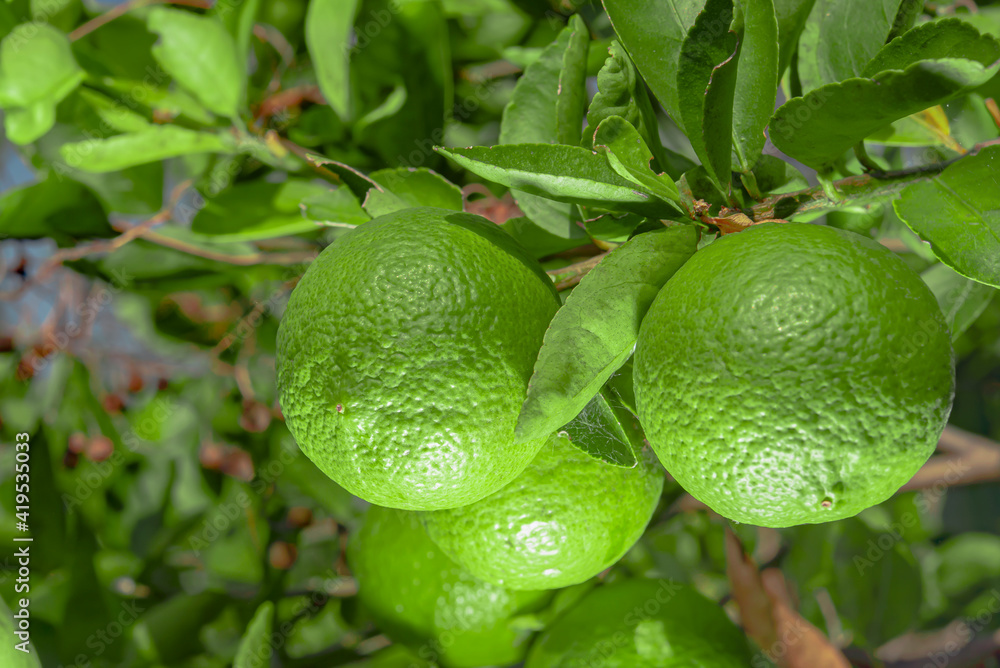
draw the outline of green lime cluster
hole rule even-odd
[[[372,505],[363,528],[351,540],[350,559],[362,599],[383,632],[414,647],[419,657],[449,665],[507,665],[524,657],[527,625],[507,623],[548,599],[552,589],[583,582],[614,564],[640,538],[659,501],[664,479],[662,468],[648,447],[630,469],[585,454],[562,434],[518,444],[513,433],[545,331],[560,302],[551,282],[536,261],[499,227],[478,216],[443,209],[415,208],[376,218],[338,239],[315,260],[293,292],[278,333],[278,384],[285,420],[301,449],[331,478]]]
[[[724,517],[769,528],[824,522],[849,517],[888,498],[911,478],[932,453],[949,416],[954,390],[954,361],[949,331],[936,299],[918,275],[896,255],[867,237],[835,228],[809,224],[764,223],[717,240],[695,254],[662,288],[641,324],[634,359],[634,385],[638,414],[648,439],[669,473],[691,494]]]

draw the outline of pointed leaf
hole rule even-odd
[[[616,400],[612,393],[600,391],[591,399],[575,418],[562,427],[560,431],[571,443],[592,457],[621,468],[632,468],[636,466],[636,446],[632,443],[636,437],[635,432],[631,429],[632,416],[623,415],[613,409],[609,399]],[[638,445],[641,449],[641,438]],[[625,424],[630,428],[627,432]]]
[[[773,0],[745,0],[742,4],[743,24],[733,111],[733,170],[745,173],[750,171],[761,155],[766,140],[765,129],[774,109],[777,92],[779,60],[778,27]]]
[[[359,4],[359,0],[310,0],[305,22],[305,37],[308,51],[315,70],[317,83],[329,105],[342,121],[347,121],[351,115],[350,102],[350,70],[351,36],[354,20]]]
[[[303,197],[299,205],[304,216],[308,219],[328,226],[347,227],[353,227],[367,221],[371,218],[362,208],[357,199],[348,187],[330,187],[325,191]]]
[[[235,150],[235,145],[229,136],[207,132],[200,132],[172,125],[151,126],[144,131],[111,136],[105,139],[95,139],[63,144],[60,150],[61,157],[70,166],[84,171],[97,173],[117,171],[133,166],[161,161],[168,158],[197,153],[223,153]]]
[[[883,46],[890,36],[900,7],[912,0],[866,0],[862,2],[845,2],[841,0],[816,0],[799,40],[798,53],[798,72],[805,92],[824,85],[855,77],[861,76],[867,64]]]
[[[432,170],[425,168],[391,168],[374,172],[369,175],[372,181],[382,186],[382,191],[374,188],[369,190],[364,203],[365,210],[373,217],[403,209],[422,206],[450,209],[461,211],[463,207],[462,190]]]
[[[1000,146],[989,146],[974,156],[962,159],[930,179],[910,185],[894,203],[895,212],[911,230],[930,244],[933,252],[941,261],[963,276],[994,287],[1000,287],[1000,188],[996,187],[1000,180]]]
[[[214,242],[236,243],[310,232],[320,229],[316,221],[303,215],[303,202],[322,198],[330,207],[335,200],[339,203],[342,213],[354,212],[354,222],[360,214],[362,222],[367,219],[348,190],[299,178],[292,178],[280,183],[269,183],[258,180],[240,183],[208,200],[192,221],[191,230],[207,236]]]
[[[649,193],[615,173],[602,155],[580,147],[550,144],[521,144],[515,145],[458,149],[436,149],[477,175],[505,186],[559,201],[653,215],[676,213],[676,208],[655,198]]]
[[[234,668],[257,668],[270,662],[266,660],[262,661],[261,656],[269,656],[273,649],[271,645],[274,614],[274,603],[268,600],[258,608],[242,637],[233,664]]]
[[[975,321],[984,311],[996,293],[996,289],[975,281],[967,279],[940,262],[921,273],[921,277],[936,296],[950,330],[953,341],[957,340]]]
[[[975,61],[959,59],[918,61],[902,71],[891,70],[880,73],[869,79],[857,78],[819,88],[802,97],[790,100],[776,111],[770,122],[770,138],[779,150],[801,162],[817,169],[823,169],[860,141],[896,120],[954,98],[988,81],[1000,68],[1000,62],[987,68]]]
[[[560,32],[555,42],[546,47],[539,58],[527,68],[517,84],[502,117],[499,139],[500,144],[548,143],[579,144],[583,112],[586,102],[585,80],[589,35],[581,18],[574,16],[569,25]],[[514,196],[519,206],[530,219],[547,231],[565,238],[582,237],[576,222],[578,217],[573,206],[567,203],[556,202],[516,190]]]
[[[648,190],[662,199],[672,201],[679,201],[679,192],[672,178],[664,174],[657,174],[651,169],[652,153],[638,132],[630,123],[620,116],[608,116],[598,127],[595,134],[595,148],[605,148],[610,165],[619,175]]]
[[[216,17],[200,16],[191,12],[155,6],[148,11],[147,26],[151,32],[158,34],[160,38],[152,47],[153,56],[166,72],[196,97],[210,110],[220,115],[231,117],[236,116],[244,84],[244,65],[233,39],[221,22]]]
[[[636,66],[669,116],[683,129],[676,75],[683,42],[705,4],[703,0],[602,0],[620,41],[624,44]]]
[[[698,234],[694,227],[686,225],[661,229],[636,236],[614,251],[583,278],[553,319],[545,335],[529,386],[526,400],[519,416],[516,433],[519,440],[542,438],[577,415],[597,393],[601,387],[632,353],[641,321],[660,288],[695,251]]]
[[[728,29],[733,17],[733,0],[709,0],[683,42],[677,72],[678,103],[686,134],[695,152],[710,175],[724,193],[728,191],[731,161],[733,108],[737,73],[737,36]]]
[[[869,78],[884,70],[903,70],[919,60],[950,58],[962,58],[975,61],[987,66],[1000,59],[1000,41],[989,35],[982,35],[971,25],[957,18],[948,18],[923,24],[912,29],[885,45],[865,67],[862,76]]]

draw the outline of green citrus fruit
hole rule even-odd
[[[650,451],[644,452],[637,466],[631,469],[614,466],[586,454],[562,436],[553,435],[526,470],[509,485],[485,499],[464,507],[421,514],[430,536],[450,557],[481,579],[515,589],[552,589],[582,582],[614,564],[640,538],[658,502],[664,481],[663,471]]]
[[[348,562],[359,586],[359,597],[382,631],[393,639],[411,646],[419,658],[452,666],[508,665],[520,661],[526,653],[530,632],[512,629],[508,623],[513,616],[536,610],[548,602],[552,592],[515,592],[480,581],[450,560],[430,540],[414,512],[370,506],[361,529],[351,537],[348,547]]]
[[[728,519],[762,526],[781,527],[842,519],[885,500],[910,478],[930,456],[948,418],[954,391],[954,362],[948,329],[933,293],[902,260],[873,240],[835,228],[806,224],[765,224],[722,238],[695,254],[660,291],[640,327],[634,366],[637,409],[648,438],[666,468],[688,492]]]
[[[689,587],[662,580],[633,579],[599,587],[588,594],[539,637],[534,644],[525,664],[526,668],[589,668],[593,666],[604,668],[745,668],[750,665],[750,654],[746,638],[718,605]]]
[[[496,225],[478,216],[443,209],[416,208],[385,215],[359,226],[330,245],[311,265],[292,294],[278,333],[278,383],[285,420],[300,447],[326,474],[354,494],[379,505],[410,509],[440,509],[472,503],[504,486],[526,467],[545,440],[514,443],[514,429],[545,329],[560,303],[556,291],[538,263]]]

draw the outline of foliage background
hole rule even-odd
[[[307,150],[366,172],[395,167],[432,168],[462,187],[465,207],[501,222],[518,215],[511,196],[443,159],[431,146],[494,145],[518,75],[579,11],[594,37],[586,67],[591,95],[614,31],[599,4],[492,0],[326,0],[183,0],[184,10],[141,0],[113,7],[90,0],[5,0],[0,3],[0,36],[28,38],[42,49],[0,52],[5,135],[0,150],[0,421],[0,590],[8,602],[15,599],[13,439],[18,431],[31,434],[32,636],[44,666],[227,666],[234,662],[242,638],[257,642],[260,626],[246,630],[259,606],[271,601],[281,633],[272,660],[282,666],[411,665],[367,620],[342,553],[364,507],[300,455],[281,419],[274,388],[275,332],[287,295],[311,258],[351,225],[368,219],[342,168],[304,159]],[[982,474],[899,495],[853,520],[777,531],[737,529],[756,561],[783,570],[802,614],[858,665],[921,665],[941,651],[951,665],[996,665],[1000,599],[1000,490],[988,460],[998,445],[975,440],[970,461]],[[727,575],[724,523],[687,503],[680,489],[670,485],[646,535],[615,571],[689,582],[736,613],[732,574]],[[955,345],[960,360],[953,425],[994,440],[1000,436],[1000,301],[988,300]],[[887,161],[937,161],[998,135],[981,103],[964,98],[917,120],[922,138],[884,152]],[[841,223],[877,227],[882,239],[920,271],[936,261],[889,210],[840,213]],[[608,248],[583,237],[567,242],[534,230],[534,250],[554,272]],[[960,16],[1000,36],[1000,6],[926,4],[925,13]],[[661,112],[657,122],[666,147],[695,158],[675,126]],[[438,196],[452,202],[457,193],[444,187]]]

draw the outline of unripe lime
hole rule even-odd
[[[885,500],[909,480],[931,454],[949,416],[954,390],[954,361],[948,329],[933,293],[902,260],[873,240],[835,228],[806,224],[765,223],[722,238],[696,253],[663,287],[641,324],[634,361],[637,408],[648,438],[666,468],[689,493],[725,517],[750,524],[777,527],[842,519]]]
[[[352,493],[378,505],[410,509],[448,508],[475,502],[507,484],[527,466],[545,440],[514,443],[514,429],[545,329],[560,303],[553,285],[539,266],[511,237],[482,217],[444,209],[416,208],[385,215],[359,226],[325,249],[309,268],[291,296],[278,333],[277,370],[281,404],[287,424],[303,452],[328,475]]]
[[[584,453],[561,435],[552,436],[526,470],[509,485],[479,502],[459,508],[422,514],[431,538],[458,563],[483,580],[515,589],[550,589],[579,583],[600,573],[620,559],[643,533],[658,503],[664,480],[663,471],[650,451],[643,452],[634,468],[620,468]]]

